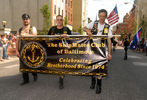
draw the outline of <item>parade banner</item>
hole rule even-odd
[[[52,37],[46,36],[38,36],[34,37],[21,37],[20,40],[20,45],[21,43],[20,50],[20,55],[21,53],[20,62],[20,71],[23,72],[35,72],[45,74],[59,74],[82,75],[87,75],[85,76],[94,75],[100,75],[105,76],[107,75],[107,71],[106,64],[108,62],[107,59],[106,54],[107,56],[106,38],[98,38],[89,39],[89,37],[73,37],[71,36],[67,38]]]

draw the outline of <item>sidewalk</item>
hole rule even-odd
[[[0,61],[0,64],[3,64],[8,63],[14,61],[18,61],[20,59],[18,57],[14,56],[9,56],[9,59],[7,60]]]

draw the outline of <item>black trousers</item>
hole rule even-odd
[[[125,49],[124,61],[125,60],[127,59],[127,51],[129,50]]]
[[[27,72],[22,72],[22,75],[24,82],[29,82],[29,73]],[[37,77],[37,73],[32,73],[33,77]]]

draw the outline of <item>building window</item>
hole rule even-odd
[[[66,19],[67,17],[67,9],[66,11]]]
[[[70,0],[68,0],[68,6],[70,6]]]
[[[70,13],[68,11],[68,20],[70,20]]]
[[[56,14],[56,5],[54,5],[54,14]]]
[[[67,0],[66,0],[66,4],[67,4]]]
[[[72,0],[71,2],[71,9],[72,7]]]
[[[62,12],[62,17],[64,13],[63,14],[63,9]]]
[[[72,21],[72,13],[71,15],[71,23]]]
[[[60,8],[58,8],[58,15],[60,15]]]

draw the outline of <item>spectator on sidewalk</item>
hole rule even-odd
[[[7,38],[7,35],[6,34],[2,36],[3,46],[3,59],[8,59],[7,49],[8,47],[8,42],[9,42]]]
[[[0,61],[3,61],[2,56],[3,58],[3,42],[0,34]]]
[[[146,57],[147,55],[147,40],[146,38],[145,44],[146,52]]]
[[[140,40],[139,43],[137,45],[136,51],[139,52],[140,52]]]
[[[7,35],[9,42],[9,48],[12,48],[12,33],[10,33],[8,37]]]
[[[16,44],[16,39],[14,35],[15,34],[10,34],[9,38],[11,42],[10,43],[11,47],[13,48],[17,47],[15,46]]]
[[[143,53],[144,49],[144,38],[142,38],[142,40],[140,42],[140,52]]]

